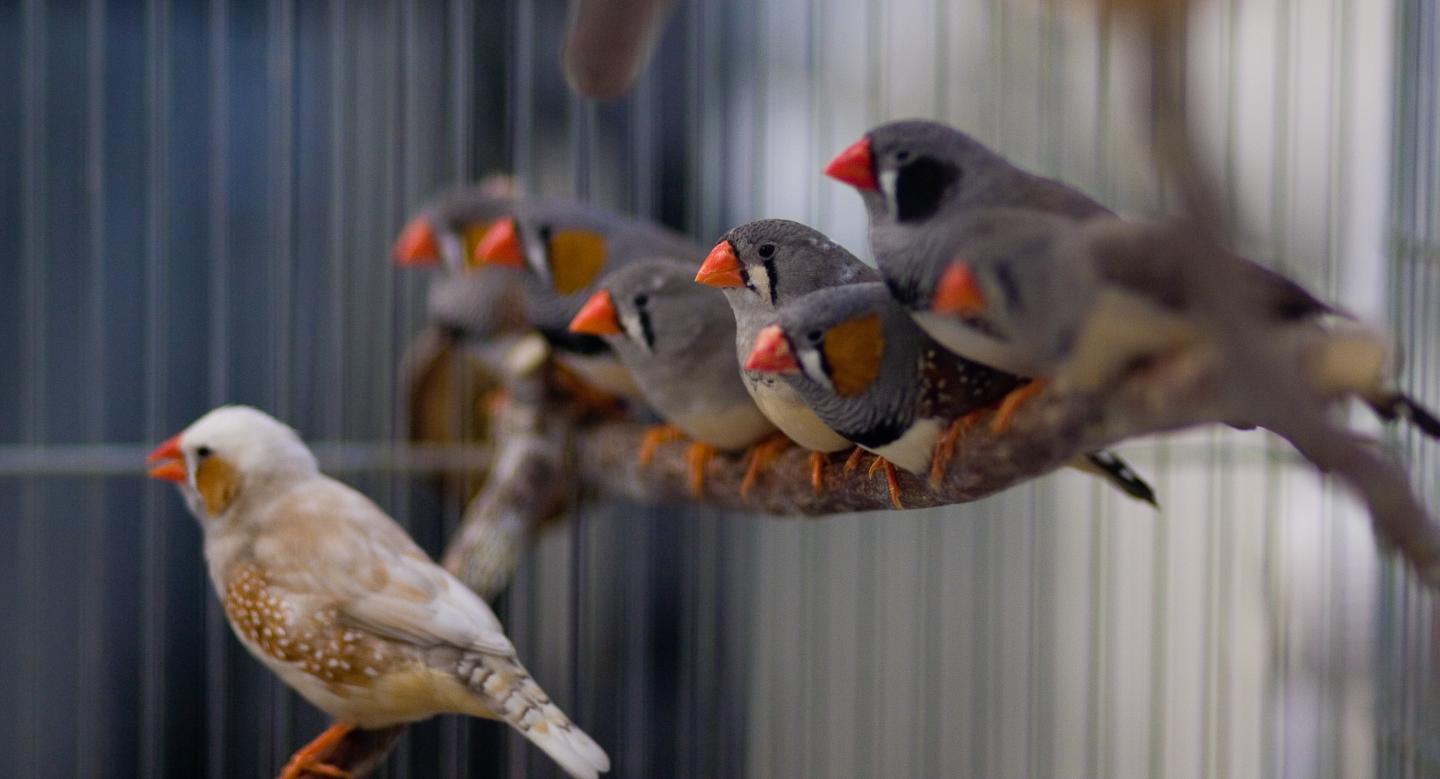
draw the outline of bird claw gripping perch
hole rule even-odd
[[[1041,393],[1048,385],[1048,381],[1043,379],[1032,379],[1023,386],[1012,391],[1003,398],[997,411],[991,422],[991,431],[996,434],[1004,433],[1009,427],[1015,415],[1023,405]]]
[[[649,466],[653,461],[656,453],[661,445],[684,439],[684,434],[678,427],[671,425],[656,425],[647,429],[637,456],[637,463],[642,466]]]
[[[775,461],[781,453],[794,444],[782,433],[777,433],[751,446],[745,456],[746,470],[739,489],[742,498],[747,497],[758,481],[759,475]]]
[[[896,470],[893,464],[885,458],[877,456],[869,468],[868,475],[873,477],[877,470],[883,471],[887,484],[888,492],[891,503],[895,509],[900,510],[904,508],[901,491]]]
[[[329,752],[353,730],[355,726],[345,723],[335,723],[298,751],[294,753],[282,770],[279,779],[303,779],[308,776],[321,776],[336,779],[350,779],[353,773],[320,761]]]

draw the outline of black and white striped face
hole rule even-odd
[[[777,308],[804,295],[822,288],[878,278],[871,269],[825,235],[804,225],[786,220],[771,219],[752,222],[733,229],[725,236],[736,261],[739,284],[752,300],[769,308]]]

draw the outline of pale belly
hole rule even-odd
[[[780,381],[772,383],[754,382],[747,377],[745,384],[762,413],[787,436],[805,449],[829,453],[851,448],[852,444],[829,427],[807,406],[799,394],[794,389]]]
[[[689,437],[723,450],[733,451],[742,449],[774,431],[775,427],[754,403],[747,403],[731,408],[708,413],[674,417],[670,421],[684,431]]]
[[[884,446],[869,450],[891,462],[898,467],[918,475],[923,475],[929,472],[936,443],[945,429],[945,425],[940,419],[920,419],[897,440]]]
[[[916,311],[911,314],[912,318],[927,334],[953,353],[970,360],[1020,376],[1041,376],[1049,373],[1033,359],[1014,345],[982,333],[953,318],[939,315],[926,311]]]
[[[584,355],[557,353],[556,358],[589,385],[608,394],[631,400],[643,400],[642,395],[630,372],[614,354]]]

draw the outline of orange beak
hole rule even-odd
[[[474,257],[481,262],[523,268],[525,263],[523,248],[520,241],[516,222],[512,217],[498,221],[492,226],[475,248]]]
[[[188,476],[179,443],[180,435],[177,434],[165,441],[149,454],[146,459],[146,464],[152,466],[148,472],[149,477],[179,483],[187,482]]]
[[[788,341],[779,325],[772,325],[761,330],[757,336],[753,349],[746,361],[744,368],[751,371],[766,373],[781,373],[798,371],[799,367],[790,348]]]
[[[694,279],[695,282],[718,288],[731,288],[743,286],[744,282],[741,273],[742,267],[729,240],[721,240],[709,253]]]
[[[939,280],[931,305],[933,312],[961,316],[975,316],[983,313],[986,309],[986,301],[973,272],[965,262],[953,262]]]
[[[825,175],[860,189],[878,190],[878,185],[874,175],[873,160],[869,137],[862,137],[831,160],[823,171]]]
[[[568,325],[569,332],[598,335],[611,335],[623,333],[609,291],[603,289],[596,292],[585,304]]]
[[[402,230],[392,249],[392,255],[396,264],[403,266],[413,266],[432,265],[438,263],[441,258],[437,240],[429,221],[423,217],[416,217]]]

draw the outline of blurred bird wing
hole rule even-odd
[[[275,510],[284,514],[268,533],[256,542],[256,555],[278,584],[334,605],[349,624],[380,636],[422,647],[449,646],[511,656],[516,652],[492,610],[476,595],[428,557],[392,519],[365,496],[340,483],[327,479],[282,500]]]

